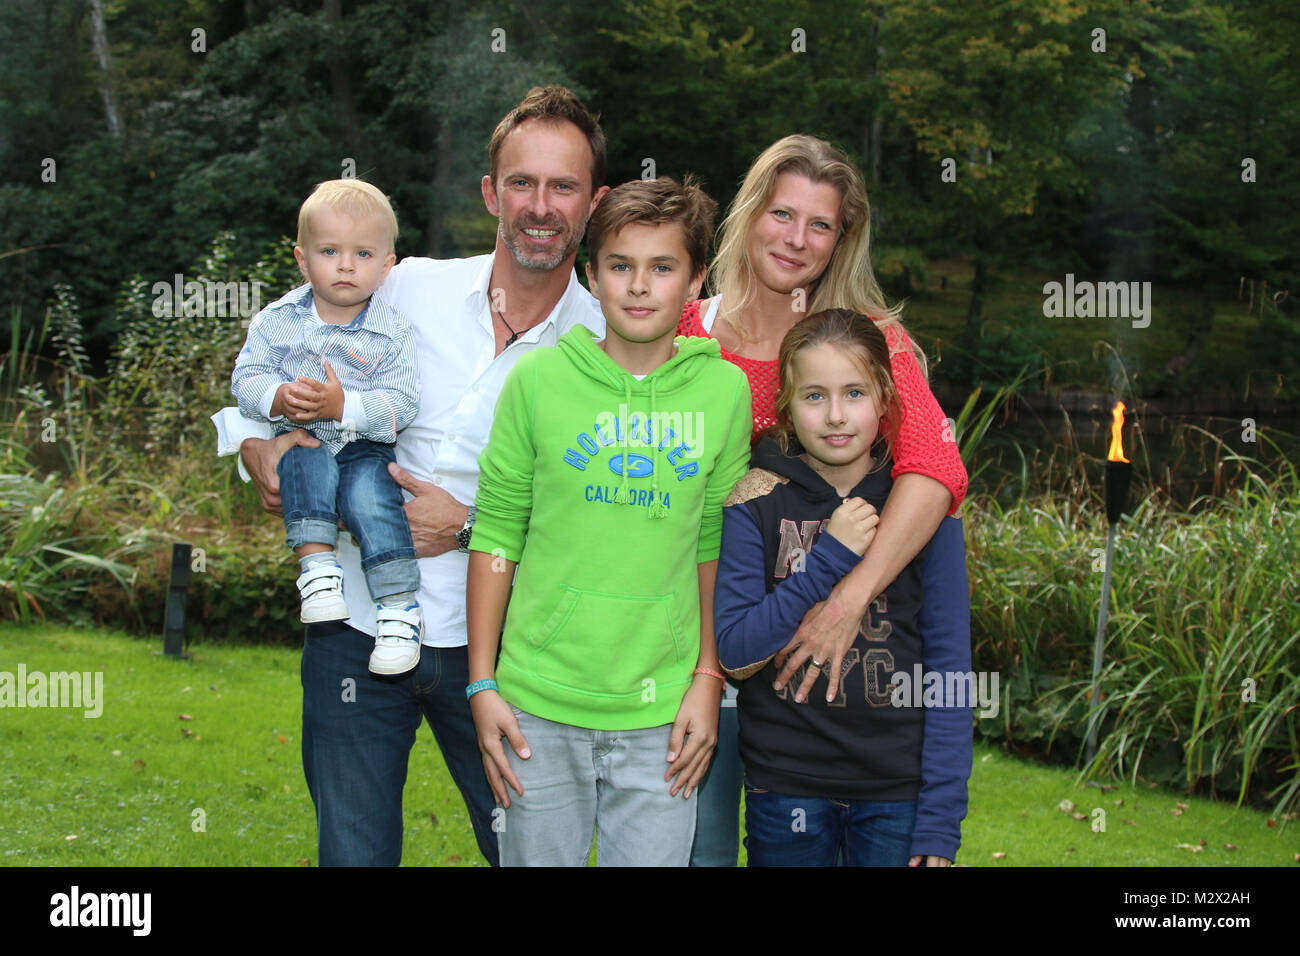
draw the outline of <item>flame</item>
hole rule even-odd
[[[1117,401],[1112,411],[1113,421],[1111,428],[1111,437],[1108,454],[1108,460],[1120,462],[1129,463],[1123,452],[1122,431],[1125,419],[1126,407],[1122,401]]]

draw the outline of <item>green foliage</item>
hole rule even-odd
[[[960,457],[967,467],[970,486],[975,487],[977,480],[989,463],[984,455],[979,452],[997,411],[1006,411],[1016,399],[1017,394],[1027,374],[1023,368],[1014,379],[996,390],[980,408],[977,404],[984,388],[978,387],[971,392],[958,415],[953,421],[952,439],[958,442]]]
[[[890,296],[901,297],[909,295],[918,288],[925,288],[929,281],[929,260],[921,249],[914,247],[890,247],[876,250],[875,258],[875,272],[882,287]]]
[[[1047,371],[1058,331],[1042,317],[1041,307],[1030,306],[1015,310],[987,323],[983,323],[973,333],[968,325],[951,348],[944,367],[945,377],[952,381],[974,386],[994,387],[1007,383],[1037,383]]]
[[[918,150],[937,166],[944,158],[954,158],[959,171],[950,188],[960,198],[952,204],[953,220],[976,214],[981,218],[969,224],[992,230],[1000,218],[1032,213],[1039,190],[1048,185],[1058,189],[1074,188],[1085,180],[1079,160],[1060,149],[1059,134],[1052,129],[1056,116],[1073,117],[1086,112],[1091,88],[1114,89],[1122,74],[1118,66],[1090,53],[1083,39],[1084,9],[1064,4],[1009,0],[993,4],[937,6],[919,1],[891,3],[882,33],[890,51],[887,81],[891,106],[914,133]]]
[[[700,177],[709,194],[726,206],[748,166],[760,151],[779,137],[798,130],[836,138],[839,131],[820,122],[814,111],[826,109],[808,72],[813,58],[791,52],[791,29],[797,25],[810,29],[811,4],[742,3],[731,0],[704,4],[682,0],[584,0],[570,5],[554,27],[556,41],[577,82],[593,91],[587,105],[600,112],[608,143],[610,185],[643,176],[647,158],[654,161],[656,174],[680,177],[690,171]]]
[[[1087,771],[1180,782],[1188,793],[1204,789],[1275,805],[1278,813],[1300,809],[1300,588],[1293,570],[1300,541],[1300,483],[1293,465],[1272,473],[1259,468],[1222,501],[1202,502],[1185,512],[1149,499],[1138,501],[1118,532],[1102,700],[1096,717],[1100,728],[1098,755]],[[1089,717],[1090,673],[1104,542],[1098,501],[1080,507],[1058,497],[1030,496],[1005,509],[994,500],[967,504],[975,667],[1003,673],[1004,709],[996,730],[981,723],[981,730],[1012,741],[1033,742],[1062,758],[1080,752]],[[1242,699],[1248,686],[1255,699]]]
[[[52,474],[42,481],[20,474],[0,474],[0,616],[28,623],[36,616],[66,617],[76,613],[92,572],[110,575],[123,587],[131,572],[124,564],[99,557],[116,539],[106,530],[92,531],[88,528],[104,526],[103,517],[96,511],[94,489],[83,487],[69,491],[62,488]]]
[[[298,571],[297,559],[283,544],[283,529],[278,520],[267,517],[257,528],[184,535],[200,544],[202,550],[192,552],[190,584],[187,589],[186,645],[216,642],[252,643],[294,647],[302,644],[302,625],[299,619],[299,596],[295,583]],[[168,536],[152,535],[135,560],[138,570],[128,592],[103,584],[88,595],[88,614],[97,623],[147,635],[162,635],[169,591],[172,542]]]
[[[234,359],[246,338],[241,318],[207,292],[229,282],[242,282],[251,296],[253,281],[261,284],[262,305],[268,304],[300,281],[293,265],[291,240],[283,239],[269,245],[253,264],[236,257],[238,242],[232,233],[223,233],[214,240],[207,256],[184,276],[205,291],[203,307],[191,309],[185,297],[178,312],[172,282],[161,282],[155,290],[138,275],[124,283],[119,295],[116,314],[125,331],[119,338],[105,391],[105,419],[115,431],[111,455],[117,460],[141,450],[152,455],[183,455],[187,445],[197,439],[202,448],[210,446],[211,412],[231,402],[230,377]]]
[[[1294,177],[1259,172],[1287,168],[1297,145],[1300,81],[1294,68],[1295,18],[1247,15],[1226,5],[1212,4],[1196,8],[1180,18],[1179,36],[1184,46],[1197,52],[1163,63],[1151,62],[1151,114],[1140,126],[1152,138],[1144,144],[1152,194],[1139,200],[1150,213],[1150,247],[1161,274],[1192,285],[1213,283],[1224,291],[1235,288],[1241,277],[1278,283],[1295,270],[1295,250],[1300,240],[1300,226],[1292,213],[1298,194]],[[1243,164],[1248,157],[1255,164],[1254,182],[1245,181]]]
[[[118,316],[129,331],[121,337],[107,382],[92,374],[84,343],[78,303],[69,288],[59,286],[41,327],[24,330],[15,309],[11,317],[8,352],[0,362],[0,418],[10,425],[0,456],[0,615],[86,617],[160,627],[167,581],[148,561],[210,519],[228,527],[245,494],[231,485],[230,469],[211,455],[211,411],[229,401],[230,365],[243,339],[240,317],[205,308],[172,317],[172,289],[156,296],[138,276],[122,285]],[[188,274],[202,285],[250,276],[263,283],[268,297],[292,284],[297,275],[286,239],[272,245],[252,264],[235,259],[236,238],[226,233],[215,241],[208,255]],[[250,619],[224,602],[244,600],[244,587],[258,576],[241,573],[227,594],[215,588],[211,601],[214,620],[230,620],[229,634],[243,633]],[[50,361],[38,357],[47,340],[55,357]],[[130,588],[143,594],[133,609]],[[297,609],[297,594],[289,594],[287,607]],[[279,576],[293,590],[291,570]],[[151,573],[133,578],[133,570]]]
[[[1250,333],[1252,355],[1258,364],[1257,368],[1262,374],[1266,391],[1281,399],[1291,401],[1300,400],[1300,350],[1292,346],[1300,340],[1300,310],[1294,300],[1288,297],[1279,308],[1270,302],[1261,306],[1258,321]]]

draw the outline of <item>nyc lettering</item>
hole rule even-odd
[[[878,642],[886,641],[892,631],[892,623],[882,617],[888,612],[887,603],[887,595],[882,592],[868,607],[864,613],[860,626],[860,633],[867,641]]]
[[[841,679],[836,699],[828,706],[839,707],[846,706],[845,688],[848,675],[861,662],[864,672],[864,698],[870,707],[885,707],[891,705],[890,679],[894,673],[895,660],[892,652],[882,648],[870,648],[863,654],[858,648],[852,648],[846,654],[841,664]],[[806,676],[809,663],[805,662],[796,675],[782,690],[775,692],[781,700],[791,700],[792,690],[800,686]]]
[[[791,571],[802,567],[801,560],[805,560],[816,539],[825,529],[830,519],[798,521],[782,518],[779,525],[779,542],[773,577],[779,580],[788,576]],[[867,641],[884,642],[892,632],[892,623],[879,618],[887,612],[887,596],[881,593],[864,612],[860,627],[860,633]]]
[[[836,708],[846,706],[845,689],[850,672],[861,662],[865,675],[865,699],[871,707],[882,707],[892,704],[891,686],[894,675],[894,658],[892,652],[882,648],[869,648],[864,651],[852,647],[845,655],[841,663],[841,675],[836,699],[828,705]],[[775,576],[779,578],[786,575],[791,556],[805,542],[811,547],[811,540],[823,529],[829,518],[821,522],[805,521],[801,530],[793,520],[781,519],[781,541],[778,552]],[[860,625],[860,636],[867,641],[878,643],[886,641],[892,632],[892,622],[872,616],[887,613],[887,596],[881,593],[867,608]],[[799,687],[809,665],[805,663],[797,676],[778,696],[788,700],[789,686]]]
[[[570,447],[565,450],[564,461],[581,472],[599,455],[602,448],[623,444],[625,437],[624,416],[603,413],[589,432],[578,433],[575,442],[581,451]],[[634,413],[626,418],[626,440],[664,452],[676,439],[681,438],[671,426],[662,429],[661,440],[655,444],[655,423],[649,414]],[[692,447],[684,441],[668,450],[666,459],[673,466],[679,482],[699,473],[699,465],[693,461],[682,462],[681,459],[691,454]],[[648,462],[650,469],[638,468],[636,474],[629,469],[629,477],[646,477],[653,471],[653,462]],[[623,461],[610,462],[611,470],[622,475]]]
[[[774,573],[774,577],[778,579],[785,578],[790,573],[791,563],[796,557],[796,552],[806,556],[811,549],[816,538],[825,528],[830,519],[814,520],[807,520],[797,523],[793,520],[782,518],[779,525],[779,533],[780,537]]]

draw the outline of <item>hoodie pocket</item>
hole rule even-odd
[[[642,696],[655,685],[645,682],[664,679],[664,670],[680,664],[685,652],[684,629],[674,612],[675,596],[627,596],[565,587],[557,608],[534,637],[533,671],[539,679],[586,694],[622,697],[633,695]]]

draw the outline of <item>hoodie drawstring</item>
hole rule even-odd
[[[631,425],[631,392],[630,383],[624,380],[624,407],[628,413],[628,419],[619,431],[620,435],[620,442],[619,442],[621,466],[621,483],[619,495],[619,500],[625,504],[629,503],[630,492],[628,484],[628,463],[627,459],[628,435]]]
[[[668,509],[663,503],[658,488],[659,463],[656,462],[652,472],[652,498],[648,510],[650,519],[666,519],[668,515]],[[651,422],[659,421],[657,414],[656,391],[656,381],[652,374],[650,378],[650,388]],[[657,432],[654,437],[661,438]],[[626,474],[626,464],[624,470]]]

